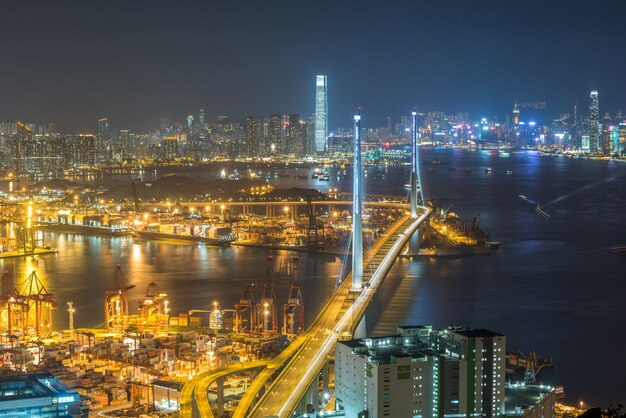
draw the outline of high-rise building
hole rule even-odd
[[[282,154],[284,151],[282,136],[281,116],[278,114],[271,114],[270,117],[269,133],[270,135],[270,149],[272,154]]]
[[[285,127],[285,142],[286,154],[292,155],[298,157],[302,157],[304,154],[304,143],[303,130],[300,121],[299,114],[289,114],[288,121]]]
[[[205,109],[201,109],[199,110],[198,121],[200,128],[204,128],[205,126]]]
[[[314,116],[311,116],[306,119],[304,128],[305,148],[305,156],[313,156],[316,154],[315,139],[315,132],[314,128],[315,124],[314,122],[315,120]]]
[[[618,130],[618,153],[622,154],[626,153],[626,121],[622,121],[617,128]]]
[[[612,146],[611,129],[606,123],[602,125],[601,148],[601,152],[603,156],[609,156],[612,150]]]
[[[173,136],[162,139],[162,158],[167,161],[170,161],[174,159],[178,156],[178,139]]]
[[[600,151],[600,132],[599,111],[598,92],[594,90],[590,94],[590,104],[589,109],[590,113],[589,118],[589,130],[590,152],[594,153]]]
[[[335,397],[338,407],[351,417],[366,416],[379,418],[390,417],[405,417],[500,416],[504,413],[505,371],[505,336],[485,330],[454,327],[442,330],[433,330],[431,326],[399,327],[397,335],[338,342],[335,353]]]
[[[108,142],[110,138],[108,117],[103,117],[98,120],[98,126],[95,146],[96,150],[96,156],[98,161],[102,162],[106,160],[107,156],[107,148]]]
[[[258,157],[260,152],[259,135],[259,126],[257,118],[253,116],[249,116],[246,120],[244,139],[245,137],[245,144],[244,151],[248,157]]]
[[[328,133],[327,116],[327,112],[328,108],[327,103],[327,75],[316,75],[316,82],[315,105],[315,149],[318,154],[327,152],[327,137]]]

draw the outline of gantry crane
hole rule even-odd
[[[11,293],[7,296],[2,296],[3,302],[6,301],[6,318],[7,330],[9,335],[15,335],[19,331],[21,335],[18,336],[24,337],[32,333],[41,338],[46,338],[51,335],[52,329],[52,310],[56,305],[56,300],[53,294],[49,293],[34,270],[23,282],[19,283]],[[3,279],[3,294],[7,286],[8,274]]]
[[[267,267],[266,280],[264,286],[262,299],[257,306],[257,325],[261,333],[268,334],[275,334],[278,332],[277,309],[273,278],[273,256],[267,256]]]
[[[292,281],[290,285],[289,293],[287,303],[283,305],[283,325],[282,334],[289,336],[294,336],[304,332],[304,304],[300,287],[298,283],[299,275],[299,257],[295,256],[292,259]]]
[[[255,284],[251,284],[243,290],[239,303],[235,305],[235,311],[233,329],[235,333],[252,332],[256,327],[256,309],[253,291]]]
[[[166,327],[169,313],[169,304],[166,298],[167,294],[160,292],[158,286],[154,281],[148,284],[145,298],[139,303],[139,328],[140,332],[152,332],[156,333],[164,331]]]
[[[107,331],[111,332],[120,333],[124,332],[128,328],[129,322],[128,299],[128,291],[135,287],[128,280],[122,271],[121,267],[118,263],[114,275],[114,280],[111,287],[105,291],[105,324]]]

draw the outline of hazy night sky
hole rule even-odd
[[[385,125],[387,114],[395,120],[416,106],[418,110],[468,111],[473,117],[503,115],[510,110],[514,101],[547,101],[549,115],[569,112],[575,101],[586,115],[590,89],[599,89],[601,113],[626,109],[626,53],[624,27],[626,3],[621,1],[348,1],[344,0],[312,1],[2,1],[0,5],[0,121],[56,122],[65,131],[94,131],[98,116],[108,116],[113,129],[156,129],[162,116],[182,121],[186,115],[204,107],[209,121],[222,114],[240,120],[249,115],[298,112],[303,116],[313,113],[315,73],[326,73],[329,78],[329,127],[350,126],[350,116],[358,105],[364,109],[368,126]]]

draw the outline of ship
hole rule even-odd
[[[193,243],[199,245],[229,246],[236,238],[231,229],[232,228],[203,225],[199,234],[184,233],[177,233],[177,226],[173,226],[172,232],[161,231],[159,225],[151,225],[141,230],[134,230],[132,236],[139,239],[151,240],[172,241],[176,242]]]
[[[86,235],[107,236],[116,237],[129,236],[133,234],[133,230],[131,228],[123,227],[118,227],[96,226],[77,224],[65,223],[42,223],[37,227],[41,230],[55,232],[65,233]]]
[[[622,245],[624,246],[619,246],[613,247],[612,246],[611,251],[618,253],[626,253],[626,245]]]
[[[329,174],[326,172],[325,172],[320,176],[319,176],[318,180],[321,181],[329,181]]]

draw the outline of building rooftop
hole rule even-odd
[[[523,412],[532,407],[538,404],[548,395],[555,391],[554,387],[542,385],[536,385],[508,384],[505,389],[505,412],[507,416],[522,415]]]
[[[453,330],[454,333],[465,336],[471,338],[485,338],[498,337],[502,337],[505,335],[484,329],[463,329],[461,330]]]
[[[52,375],[47,373],[40,374],[25,374],[21,375],[4,377],[0,378],[0,411],[14,408],[19,405],[25,400],[29,400],[32,402],[38,401],[44,404],[67,404],[79,401],[79,395]]]

